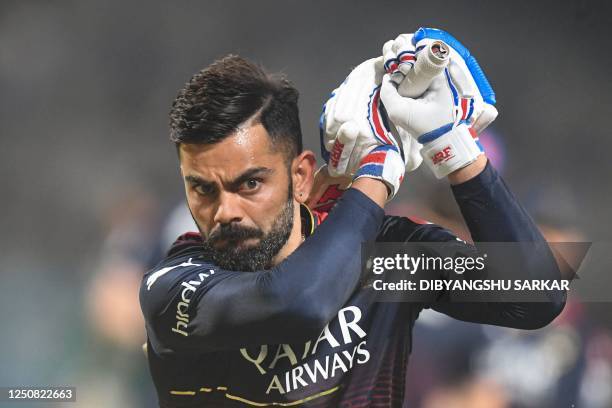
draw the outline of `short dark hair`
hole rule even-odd
[[[261,123],[270,136],[273,148],[285,151],[288,162],[302,151],[302,138],[297,101],[300,94],[284,76],[270,75],[261,67],[242,57],[235,55],[229,55],[216,61],[196,74],[191,79],[179,92],[172,105],[170,113],[170,139],[178,146],[183,143],[188,144],[213,144],[222,140],[237,130],[242,123],[252,118],[253,124]]]

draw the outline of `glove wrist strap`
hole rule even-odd
[[[359,167],[354,176],[354,180],[363,177],[373,178],[383,181],[389,189],[389,194],[387,198],[387,202],[393,198],[399,189],[404,176],[405,166],[404,162],[399,152],[394,147],[387,145],[383,145],[375,148],[361,160]]]
[[[483,152],[476,138],[475,140],[466,124],[460,124],[441,136],[430,142],[423,145],[423,147],[420,151],[422,157],[437,178],[440,179],[455,171],[464,167],[475,161]]]

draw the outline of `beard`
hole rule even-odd
[[[270,232],[264,233],[260,228],[246,227],[235,224],[223,224],[205,240],[203,239],[204,254],[218,266],[226,270],[250,272],[265,269],[270,269],[273,265],[273,259],[289,239],[293,226],[293,207],[292,193],[289,197],[272,225]],[[241,247],[237,244],[249,239],[258,239],[258,244]],[[225,246],[218,248],[214,247],[218,242],[223,242]]]

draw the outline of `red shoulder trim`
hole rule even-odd
[[[198,232],[188,232],[179,236],[171,246],[168,252],[168,255],[171,255],[187,247],[194,245],[200,245],[202,242],[201,234]]]

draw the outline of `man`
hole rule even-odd
[[[270,76],[241,57],[227,56],[201,71],[180,91],[171,111],[171,138],[177,146],[188,204],[200,232],[183,235],[172,247],[165,259],[143,278],[139,300],[146,320],[148,360],[161,407],[307,406],[312,407],[398,407],[402,405],[405,367],[411,347],[411,328],[422,308],[429,307],[463,320],[522,328],[538,328],[550,322],[562,309],[565,295],[560,291],[547,303],[470,304],[453,302],[442,293],[431,303],[378,303],[372,288],[361,284],[360,244],[365,241],[400,241],[449,242],[461,253],[473,254],[477,250],[437,225],[416,223],[407,218],[385,216],[382,208],[398,189],[411,156],[403,151],[409,143],[408,135],[422,130],[402,121],[402,96],[385,94],[391,118],[404,125],[402,144],[392,137],[366,144],[351,139],[360,133],[344,132],[331,139],[330,146],[357,145],[368,148],[345,150],[336,147],[336,158],[346,166],[338,175],[351,175],[353,181],[331,211],[311,212],[303,205],[312,193],[315,165],[314,153],[302,150],[296,91],[286,80]],[[448,174],[456,198],[475,241],[543,241],[534,224],[481,153]],[[552,257],[548,254],[541,261],[553,267]]]

